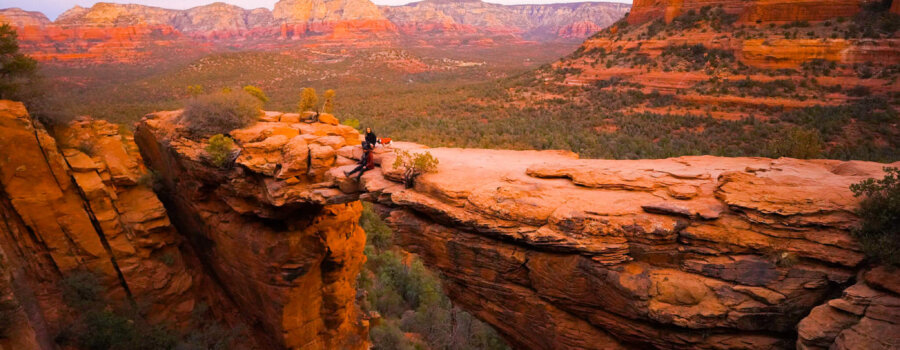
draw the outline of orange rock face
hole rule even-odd
[[[634,348],[791,348],[800,334],[801,344],[843,344],[865,330],[889,335],[895,324],[871,322],[897,317],[894,309],[832,324],[815,316],[828,300],[852,284],[864,257],[849,230],[855,223],[856,200],[848,186],[866,178],[883,176],[882,164],[851,161],[698,157],[635,161],[579,160],[573,153],[434,148],[395,141],[394,147],[415,152],[428,151],[440,161],[437,172],[421,175],[411,189],[397,182],[405,169],[393,167],[394,152],[380,147],[375,152],[376,169],[366,172],[358,183],[342,175],[360,156],[358,135],[333,125],[296,123],[296,115],[267,112],[260,123],[232,132],[241,149],[234,168],[213,169],[205,162],[201,143],[184,137],[176,112],[161,112],[144,119],[139,130],[139,143],[157,168],[174,172],[166,176],[192,228],[185,230],[216,244],[205,255],[241,305],[257,298],[292,301],[262,307],[255,315],[260,321],[273,315],[292,315],[283,319],[312,318],[309,310],[342,310],[320,314],[341,315],[323,323],[332,337],[315,338],[323,344],[348,344],[335,330],[354,331],[347,293],[327,294],[333,290],[352,291],[352,282],[336,282],[323,289],[329,279],[351,281],[347,272],[358,272],[356,255],[362,243],[353,239],[358,197],[373,201],[395,231],[396,243],[439,271],[452,300],[495,327],[517,348],[533,349]],[[267,266],[293,279],[290,290],[325,289],[323,303],[304,304],[296,314],[290,293],[253,280],[258,265]],[[292,328],[286,324],[270,326],[289,343],[311,335],[309,328]],[[263,218],[279,223],[279,234],[304,243],[295,246],[271,239],[273,227],[252,223]],[[285,216],[284,210],[297,206],[324,210],[301,217]],[[309,258],[280,260],[282,250]],[[306,155],[310,161],[306,169],[295,162]],[[854,301],[856,286],[844,291]],[[333,278],[321,278],[323,271],[333,271]],[[343,263],[334,265],[328,260],[338,256]],[[245,262],[263,259],[267,264]]]
[[[883,176],[883,164],[855,161],[698,157],[651,160],[581,160],[570,152],[433,148],[395,141],[396,148],[433,154],[440,162],[436,172],[421,175],[410,189],[399,182],[404,169],[394,167],[394,151],[379,147],[375,153],[376,168],[365,173],[359,183],[343,175],[361,155],[358,132],[342,125],[298,123],[299,115],[265,112],[256,124],[230,132],[236,143],[231,162],[220,168],[209,163],[204,140],[191,137],[179,122],[181,111],[148,114],[134,136],[144,158],[157,171],[172,221],[186,239],[201,279],[212,279],[223,300],[262,331],[253,334],[265,348],[366,349],[367,327],[356,306],[356,279],[364,262],[364,233],[359,226],[360,198],[373,201],[395,231],[396,243],[439,271],[445,287],[454,302],[497,328],[516,349],[637,348],[839,348],[897,346],[898,284],[892,272],[879,268],[860,271],[864,257],[849,230],[856,222],[857,200],[847,187],[864,179]],[[29,288],[36,298],[0,284],[0,297],[39,307],[43,314],[16,328],[18,344],[28,345],[45,338],[66,313],[53,283],[64,271],[87,265],[105,270],[111,289],[120,281],[135,299],[148,301],[162,318],[178,319],[191,301],[179,287],[185,264],[161,267],[145,258],[172,248],[172,229],[155,197],[141,190],[143,168],[131,140],[106,123],[81,119],[57,131],[57,142],[28,118],[19,104],[3,102],[0,112],[0,144],[22,150],[0,161],[3,267],[0,280]]]
[[[28,311],[27,318],[39,341],[50,341],[67,323],[69,312],[60,298],[59,281],[73,271],[87,270],[100,272],[109,300],[123,303],[129,299],[141,305],[152,322],[167,321],[177,326],[189,320],[195,299],[189,292],[192,282],[178,249],[179,239],[169,221],[166,210],[151,189],[142,181],[148,174],[131,139],[118,132],[118,126],[101,121],[79,120],[56,131],[61,136],[57,141],[39,124],[33,121],[20,103],[0,100],[0,146],[9,151],[0,160],[0,213],[4,224],[0,226],[0,246],[7,261],[14,294]]]
[[[840,298],[833,299],[817,307],[798,324],[799,338],[796,345],[798,349],[891,349],[900,347],[900,323],[897,318],[900,313],[900,280],[894,270],[878,267],[862,274],[862,279],[852,286],[844,290]]]
[[[881,164],[864,162],[806,161],[787,159],[691,157],[662,160],[617,161],[579,160],[557,153],[443,149],[428,150],[441,161],[437,173],[422,175],[413,189],[398,188],[373,174],[362,177],[367,190],[381,204],[400,244],[440,271],[453,300],[495,326],[517,347],[538,349],[642,347],[669,348],[786,348],[792,346],[797,322],[852,280],[863,257],[847,229],[854,223],[856,201],[847,186],[864,178],[881,176]],[[381,171],[389,179],[397,171],[383,160]]]
[[[159,171],[163,183],[168,190],[167,202],[178,214],[173,216],[177,227],[190,241],[199,258],[244,315],[248,316],[264,330],[263,334],[276,346],[295,349],[363,349],[367,347],[367,327],[361,321],[356,301],[356,279],[365,260],[363,253],[365,234],[358,224],[362,206],[352,197],[317,183],[336,161],[335,149],[353,141],[359,143],[359,134],[350,127],[325,124],[295,124],[297,116],[266,113],[265,122],[230,133],[243,148],[234,166],[218,168],[207,162],[204,142],[188,139],[177,123],[179,114],[166,112],[146,117],[136,131],[137,142],[151,166]],[[282,118],[295,122],[278,122]],[[307,156],[313,158],[307,167]]]
[[[838,17],[849,17],[859,12],[863,0],[799,0],[783,1],[761,0],[744,1],[710,0],[635,0],[627,22],[634,24],[643,23],[658,18],[664,18],[666,22],[670,22],[679,15],[691,10],[697,11],[706,6],[721,6],[726,12],[739,15],[741,22],[748,23],[767,22],[820,21]]]

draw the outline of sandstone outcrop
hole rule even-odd
[[[900,279],[894,269],[880,267],[862,273],[858,282],[843,291],[840,298],[833,299],[817,307],[798,324],[798,338],[797,349],[895,349],[900,347],[900,287]]]
[[[413,190],[388,188],[378,195],[401,246],[422,256],[426,263],[440,270],[452,298],[506,335],[512,344],[525,348],[645,347],[670,348],[790,348],[796,335],[794,326],[812,309],[851,282],[863,257],[847,230],[853,222],[855,201],[847,186],[866,177],[881,177],[881,164],[860,162],[808,161],[785,159],[689,157],[661,160],[621,161],[583,160],[552,153],[430,149],[441,162],[438,173],[421,176]],[[374,174],[364,181],[378,182]]]
[[[190,291],[193,283],[178,248],[179,238],[169,221],[166,210],[146,182],[149,173],[140,160],[136,147],[128,136],[120,133],[116,125],[100,121],[80,120],[58,128],[56,140],[38,123],[32,121],[20,102],[0,101],[0,147],[8,151],[0,159],[0,243],[7,280],[12,282],[12,295],[23,310],[37,343],[49,341],[71,322],[68,308],[61,298],[59,281],[75,271],[93,271],[99,273],[109,301],[122,303],[133,302],[142,307],[141,312],[154,322],[166,321],[178,326],[188,321],[196,300]]]
[[[185,321],[202,289],[218,289],[212,298],[253,325],[256,346],[318,349],[367,347],[367,323],[356,306],[356,278],[363,264],[364,233],[358,224],[362,199],[373,202],[395,232],[396,243],[438,271],[452,300],[499,330],[514,347],[531,349],[648,348],[887,348],[897,347],[898,281],[891,270],[863,266],[864,257],[849,230],[856,222],[857,200],[847,187],[863,179],[883,176],[882,164],[856,161],[699,157],[648,160],[582,160],[570,152],[432,148],[395,141],[394,147],[415,152],[428,151],[440,161],[437,171],[419,176],[411,188],[399,183],[404,169],[395,168],[392,148],[377,148],[375,160],[380,166],[364,174],[359,183],[343,175],[361,155],[359,132],[343,125],[298,123],[298,115],[266,112],[258,123],[230,132],[235,141],[230,162],[221,167],[210,164],[203,139],[193,138],[180,123],[180,111],[154,113],[144,118],[132,136],[105,122],[81,119],[54,129],[55,138],[28,117],[21,104],[3,101],[0,106],[0,145],[18,150],[0,158],[0,235],[0,312],[20,321],[2,344],[39,348],[56,334],[70,316],[57,283],[69,272],[87,268],[100,271],[111,299],[133,298],[153,320]],[[149,187],[148,180],[157,184],[165,209]],[[142,158],[156,171],[149,174]]]
[[[367,347],[367,328],[356,305],[356,279],[365,260],[363,253],[365,234],[357,223],[362,207],[354,198],[324,184],[325,172],[338,162],[335,148],[359,142],[359,133],[349,127],[340,125],[297,123],[296,115],[267,112],[263,122],[230,133],[241,150],[235,149],[234,164],[219,168],[207,161],[204,140],[192,140],[177,121],[181,112],[163,112],[147,116],[136,130],[136,140],[146,161],[158,172],[164,188],[163,197],[173,212],[173,221],[181,233],[187,237],[199,258],[241,312],[251,318],[278,347],[309,349],[363,349]]]
[[[217,244],[206,258],[216,262],[223,255],[251,259],[246,247],[228,245],[230,235],[254,242],[249,245],[267,247],[267,231],[253,226],[250,237],[230,228],[251,218],[267,218],[291,235],[299,227],[328,231],[321,226],[303,224],[296,220],[319,220],[317,213],[305,219],[284,216],[300,207],[330,209],[342,235],[323,233],[316,247],[327,246],[331,256],[344,255],[343,271],[355,271],[352,250],[337,249],[333,243],[362,247],[353,224],[357,199],[372,200],[394,230],[396,243],[439,271],[452,300],[496,328],[517,348],[544,349],[619,348],[792,348],[797,341],[800,322],[799,344],[839,344],[864,331],[892,332],[897,310],[870,309],[852,322],[827,323],[832,318],[819,309],[841,302],[828,301],[842,292],[859,304],[855,284],[864,256],[849,230],[855,223],[857,200],[847,187],[866,178],[883,176],[883,165],[873,162],[751,158],[686,157],[656,160],[582,160],[570,152],[431,148],[396,141],[394,147],[415,152],[428,151],[440,161],[437,172],[421,175],[410,189],[399,182],[403,169],[394,168],[392,149],[377,148],[375,162],[381,166],[364,174],[359,183],[343,175],[361,155],[357,132],[334,125],[296,123],[293,115],[268,112],[263,121],[231,133],[240,149],[233,168],[215,169],[204,163],[202,141],[192,140],[180,131],[177,112],[161,112],[145,118],[138,130],[138,141],[153,166],[173,173],[165,176],[182,213],[190,213],[192,232]],[[270,264],[314,287],[322,283],[314,272],[330,264],[327,256],[321,264],[297,262],[295,271],[280,261]],[[253,281],[257,287],[231,291],[248,299],[269,287]],[[891,290],[895,286],[883,281],[872,288]],[[224,270],[216,272],[225,280],[238,272]],[[891,299],[882,297],[884,307],[893,307]],[[884,277],[864,279],[869,286]],[[347,316],[336,323],[352,324]],[[314,262],[323,257],[309,252]],[[297,164],[305,156],[309,165]]]
[[[857,13],[866,0],[803,0],[781,1],[756,0],[748,1],[698,0],[635,0],[628,21],[633,24],[643,23],[658,18],[664,18],[666,22],[670,22],[676,17],[691,10],[698,11],[705,6],[722,6],[727,12],[739,15],[742,22],[751,23],[768,22],[821,21],[838,17],[849,17]]]

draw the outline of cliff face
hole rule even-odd
[[[217,248],[228,239],[216,234],[244,218],[264,217],[288,221],[288,232],[294,219],[285,219],[278,213],[289,208],[313,204],[335,209],[359,199],[373,201],[395,231],[396,243],[438,271],[453,301],[497,328],[515,347],[528,349],[647,348],[790,348],[796,344],[841,347],[856,334],[897,334],[896,280],[859,277],[864,257],[848,230],[856,221],[856,202],[848,186],[865,178],[884,176],[881,163],[760,158],[676,157],[662,160],[580,160],[573,153],[432,148],[396,141],[394,147],[419,152],[427,150],[441,162],[436,172],[419,177],[412,189],[398,182],[404,170],[393,167],[394,153],[390,149],[378,148],[375,159],[381,166],[364,174],[359,183],[342,175],[359,157],[358,135],[344,126],[297,123],[298,115],[267,112],[260,123],[231,133],[240,148],[234,168],[214,170],[203,163],[202,144],[185,138],[178,121],[179,112],[162,112],[143,119],[137,141],[157,169],[178,169],[168,176],[169,187],[176,189],[179,213],[198,213],[198,221],[218,229],[192,231],[209,238],[218,247],[212,250],[228,249],[228,256],[250,248]],[[828,301],[842,294],[852,302],[854,315],[834,324],[828,308],[845,306],[840,301]],[[297,279],[318,286],[317,264],[299,263]],[[878,291],[865,294],[869,300],[855,298],[864,287],[849,287],[862,282]],[[319,235],[333,256],[332,235]],[[876,338],[888,347],[900,345],[892,338]],[[232,294],[258,293],[265,285]],[[267,264],[286,270],[283,261]],[[267,237],[254,227],[252,237]],[[211,262],[226,253],[210,254]],[[217,272],[224,281],[230,272]],[[261,239],[234,235],[255,242]]]
[[[325,203],[316,195],[305,196],[295,191],[282,191],[279,199],[270,198],[265,179],[242,167],[225,170],[210,166],[203,157],[202,145],[175,137],[149,119],[136,133],[145,158],[140,155],[133,136],[114,124],[82,118],[49,131],[29,117],[21,103],[0,100],[0,146],[11,151],[0,157],[0,221],[0,347],[19,349],[55,349],[57,336],[66,332],[85,313],[65,297],[65,287],[72,276],[84,272],[97,273],[105,304],[113,310],[130,304],[149,324],[163,324],[177,334],[202,332],[207,325],[197,323],[198,312],[209,312],[219,326],[250,325],[232,345],[250,349],[365,349],[368,329],[356,306],[356,279],[362,266],[365,236],[358,224],[361,206],[357,201],[342,200]],[[240,161],[263,165],[250,150]],[[154,193],[153,187],[165,190],[166,208]],[[311,174],[327,170],[326,165],[313,163]],[[144,166],[144,159],[159,170],[151,172]],[[358,139],[358,133],[351,129],[346,137]],[[303,189],[322,191],[308,182]]]
[[[170,208],[174,208],[173,219],[180,232],[189,239],[203,265],[244,315],[248,315],[278,347],[309,349],[364,349],[367,345],[367,330],[356,305],[356,279],[364,261],[365,234],[358,224],[362,205],[341,195],[338,200],[329,200],[330,196],[341,192],[317,184],[330,163],[319,163],[316,158],[334,157],[333,148],[345,144],[343,136],[358,142],[359,135],[353,128],[318,124],[302,138],[296,129],[274,123],[261,123],[251,128],[233,131],[243,150],[234,167],[216,168],[205,158],[204,143],[188,139],[178,123],[179,113],[160,113],[144,119],[136,132],[137,143],[151,167],[158,170],[166,190],[163,196]],[[290,160],[290,166],[276,167],[283,156]],[[312,164],[307,164],[307,155],[313,157]],[[303,147],[295,152],[292,147]]]
[[[515,347],[531,349],[635,348],[851,348],[857,345],[899,347],[900,281],[884,268],[864,269],[858,243],[850,236],[857,200],[847,187],[864,179],[883,176],[883,164],[855,161],[698,157],[630,161],[580,160],[573,153],[435,148],[396,142],[394,147],[415,152],[428,151],[440,161],[437,171],[420,176],[410,189],[399,182],[404,169],[395,167],[393,150],[379,147],[375,159],[380,166],[365,173],[359,183],[343,175],[361,155],[358,133],[349,126],[299,123],[300,115],[266,112],[256,124],[229,133],[235,140],[231,164],[212,166],[204,142],[184,131],[179,111],[153,113],[142,120],[133,139],[108,123],[81,119],[55,130],[56,139],[29,118],[20,104],[2,101],[0,111],[0,146],[18,150],[0,159],[0,235],[0,313],[17,321],[0,341],[11,346],[45,347],[73,315],[61,298],[59,281],[76,270],[98,270],[110,300],[132,300],[145,307],[149,319],[178,323],[190,314],[199,298],[213,302],[219,314],[232,313],[252,326],[248,348],[365,349],[367,326],[356,305],[356,279],[364,261],[359,199],[373,201],[395,231],[396,243],[440,272],[445,288],[456,303],[497,328]],[[165,208],[148,187],[142,158],[153,168]]]
[[[379,188],[376,173],[363,178],[368,190],[377,192],[401,246],[422,256],[426,263],[440,270],[452,299],[499,329],[512,343],[523,348],[547,349],[576,348],[791,348],[797,336],[795,326],[812,310],[852,283],[862,256],[847,230],[853,224],[855,201],[847,186],[866,177],[881,177],[881,163],[695,157],[632,161],[579,160],[555,153],[430,149],[441,162],[438,172],[421,177],[413,189]],[[898,331],[896,322],[868,323],[882,335]],[[806,329],[837,327],[824,320]],[[397,172],[382,162],[382,171],[390,178]],[[821,345],[835,338],[816,338]],[[885,312],[896,316],[896,308]]]
[[[61,128],[58,139],[52,138],[43,127],[32,121],[20,103],[0,100],[0,145],[8,151],[0,160],[0,211],[3,223],[0,227],[0,248],[7,262],[3,264],[4,273],[12,284],[12,296],[23,311],[38,342],[47,342],[67,326],[71,316],[68,307],[61,299],[60,280],[76,271],[93,271],[99,273],[108,298],[122,302],[130,300],[143,306],[148,319],[157,322],[165,320],[178,326],[189,319],[195,300],[190,291],[192,281],[178,248],[179,239],[169,220],[165,209],[152,191],[141,179],[149,174],[137,155],[137,150],[128,136],[119,134],[117,126],[106,122],[82,120]]]

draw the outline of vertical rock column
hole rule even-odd
[[[136,129],[136,141],[149,165],[158,172],[165,189],[163,197],[180,232],[187,237],[207,271],[243,314],[253,320],[260,334],[264,334],[274,346],[295,349],[363,349],[367,347],[367,333],[356,304],[356,279],[365,260],[364,254],[365,234],[358,223],[362,207],[356,199],[328,204],[313,199],[312,190],[321,192],[326,188],[306,183],[323,176],[315,172],[306,173],[305,168],[310,152],[287,152],[292,157],[302,153],[303,171],[296,171],[282,180],[275,175],[295,168],[282,163],[282,147],[309,147],[306,142],[288,142],[285,133],[296,139],[301,132],[285,123],[266,122],[258,124],[256,129],[238,130],[231,132],[244,147],[237,165],[217,167],[206,160],[205,140],[189,138],[178,123],[179,112],[168,112],[146,117]],[[304,134],[312,144],[319,137],[310,132]],[[331,189],[324,193],[340,193]],[[312,160],[312,168],[319,162]]]

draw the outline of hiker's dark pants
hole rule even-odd
[[[353,174],[357,172],[359,172],[359,174],[357,177],[357,181],[360,179],[363,174],[367,170],[365,164],[360,164],[362,165],[359,165],[354,169],[350,172],[348,173],[348,177]]]

